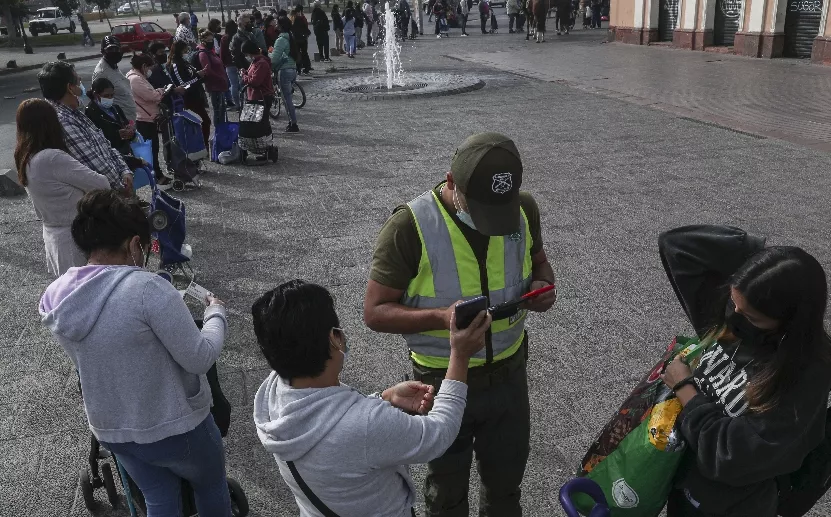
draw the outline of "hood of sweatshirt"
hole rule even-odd
[[[319,443],[341,420],[354,405],[361,402],[365,397],[349,386],[343,385],[335,387],[299,389],[292,388],[288,382],[272,372],[259,388],[254,401],[254,420],[260,440],[267,451],[277,455],[282,461],[295,461],[302,457]]]
[[[97,322],[103,308],[115,287],[127,276],[143,269],[130,266],[113,266],[90,265],[71,268],[48,287],[41,298],[39,308],[43,324],[55,334],[77,342],[83,340],[90,332]]]

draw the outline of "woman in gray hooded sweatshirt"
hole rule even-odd
[[[451,318],[450,364],[437,396],[433,398],[433,387],[417,382],[404,382],[375,395],[366,396],[339,381],[339,375],[347,359],[349,350],[331,296],[325,288],[295,279],[266,293],[255,302],[252,308],[254,327],[260,348],[273,371],[260,387],[254,400],[254,419],[260,439],[267,451],[273,454],[284,480],[293,492],[302,517],[333,515],[344,517],[361,516],[412,517],[416,494],[408,469],[408,464],[425,463],[442,455],[457,437],[466,403],[468,362],[471,356],[483,348],[485,334],[490,325],[490,316],[483,310],[465,330],[459,330]]]
[[[174,285],[142,267],[150,241],[150,226],[138,201],[125,199],[112,190],[92,190],[81,199],[71,229],[73,240],[88,258],[87,266],[70,268],[46,289],[39,306],[42,320],[69,355],[79,374],[88,425],[99,442],[113,452],[144,494],[148,517],[180,515],[182,478],[190,481],[200,517],[231,517],[230,499],[225,477],[224,452],[219,430],[210,413],[212,397],[206,374],[221,353],[227,326],[223,302],[209,295],[201,332]]]

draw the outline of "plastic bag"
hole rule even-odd
[[[678,336],[667,348],[661,359],[654,367],[635,387],[615,415],[605,426],[583,459],[581,475],[597,482],[608,499],[612,516],[651,517],[658,516],[666,502],[672,486],[672,480],[686,449],[686,443],[675,425],[682,408],[671,389],[659,379],[665,365],[677,355],[684,357],[686,362],[695,364],[705,347],[698,339]],[[585,496],[578,496],[575,501],[582,512],[588,513],[594,503]]]

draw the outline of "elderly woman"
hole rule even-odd
[[[43,225],[42,233],[45,247],[48,271],[58,277],[70,268],[86,264],[86,258],[71,238],[70,225],[77,212],[77,202],[90,190],[110,188],[107,178],[91,170],[68,154],[63,132],[54,108],[47,101],[40,99],[26,99],[20,105],[16,113],[17,141],[14,156],[19,182],[26,188],[36,213]]]
[[[442,455],[457,437],[466,403],[469,358],[484,346],[484,338],[491,321],[486,311],[481,311],[466,329],[459,330],[451,318],[450,364],[438,395],[433,399],[433,387],[416,381],[400,383],[379,394],[367,396],[340,382],[339,376],[349,356],[349,347],[329,292],[320,286],[294,279],[259,297],[252,307],[254,329],[260,349],[273,371],[260,387],[254,399],[254,418],[260,440],[267,451],[273,454],[283,478],[294,494],[302,517],[320,515],[412,517],[416,494],[407,465],[427,462]]]
[[[173,42],[182,41],[187,44],[188,48],[192,50],[196,48],[197,44],[194,34],[191,28],[191,17],[189,13],[185,12],[181,12],[178,17],[178,25]]]
[[[142,267],[150,241],[150,228],[144,212],[137,200],[120,198],[114,191],[96,190],[85,195],[78,204],[78,213],[71,225],[72,239],[88,257],[88,265],[70,269],[47,288],[38,306],[43,322],[70,357],[78,371],[89,427],[99,442],[113,452],[144,494],[148,517],[180,514],[182,479],[191,484],[200,517],[231,517],[231,503],[226,483],[224,453],[220,432],[210,413],[212,395],[206,375],[222,351],[227,325],[224,304],[211,295],[207,295],[203,329],[199,330],[179,292],[168,281]]]

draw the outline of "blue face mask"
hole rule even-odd
[[[81,82],[79,82],[79,85],[81,89],[81,94],[79,97],[79,101],[85,97],[86,97],[86,90],[84,84]]]
[[[100,98],[99,103],[102,108],[109,109],[114,105],[114,99],[110,98]]]
[[[471,229],[476,230],[476,227],[471,215],[467,212],[462,210],[457,202],[457,197],[456,190],[454,190],[454,206],[457,211],[457,216],[461,222],[470,227]]]

